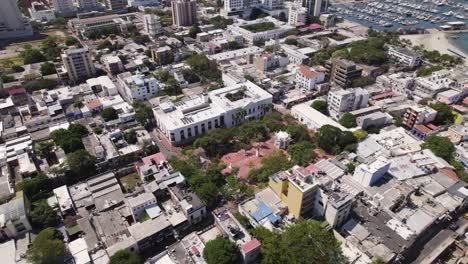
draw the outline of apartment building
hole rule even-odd
[[[105,0],[105,2],[106,8],[112,11],[115,11],[120,12],[126,10],[126,8],[124,0]]]
[[[44,3],[38,2],[32,2],[30,8],[28,8],[31,18],[32,19],[37,21],[46,22],[56,18],[54,10],[49,8]]]
[[[220,127],[230,127],[238,125],[248,121],[258,120],[270,111],[270,107],[272,102],[272,95],[251,82],[248,81],[212,91],[204,95],[198,97],[194,97],[190,100],[174,103],[169,101],[163,102],[153,109],[157,125],[172,144],[179,144],[193,140],[195,137],[206,134],[209,130]]]
[[[265,9],[269,10],[273,10],[282,9],[283,7],[283,0],[264,0],[262,1],[262,5]]]
[[[437,112],[437,111],[427,106],[415,106],[417,105],[410,107],[406,112],[403,117],[403,122],[406,127],[410,129],[414,127],[415,125],[424,124],[431,122],[436,118]]]
[[[144,30],[145,34],[153,38],[157,36],[158,35],[163,33],[163,30],[160,22],[160,18],[157,16],[153,14],[146,14],[143,16]]]
[[[87,47],[79,48],[78,49],[74,48],[68,49],[63,52],[61,56],[62,62],[68,76],[68,79],[73,82],[89,78],[94,76],[96,72],[93,61],[91,57],[91,53]]]
[[[306,91],[311,91],[315,89],[316,84],[321,83],[325,81],[325,74],[322,72],[318,72],[313,69],[313,68],[303,65],[298,65],[298,70],[297,68],[295,79],[297,88]]]
[[[348,112],[366,107],[368,104],[369,97],[370,95],[368,91],[361,88],[348,89],[344,89],[336,88],[329,91],[327,99],[329,113],[331,114],[329,115],[338,120],[342,114]]]
[[[23,233],[31,230],[32,228],[29,222],[25,202],[23,197],[17,197],[12,200],[6,203],[0,205],[0,239],[4,240],[14,238]]]
[[[288,23],[289,25],[294,26],[302,26],[306,24],[307,22],[308,9],[299,5],[293,4],[289,7]]]
[[[77,2],[79,8],[86,11],[90,11],[97,10],[101,8],[101,6],[98,1],[99,0],[78,0]]]
[[[374,185],[378,181],[386,174],[390,167],[391,163],[387,158],[380,156],[377,159],[369,164],[363,163],[358,166],[355,170],[353,176],[353,180],[361,184],[362,186],[367,187]]]
[[[411,67],[415,67],[420,65],[422,61],[422,55],[418,53],[408,49],[396,46],[390,45],[388,47],[388,56],[396,60],[400,63],[406,66]]]
[[[6,0],[2,1],[2,5],[0,9],[0,39],[14,38],[19,37],[29,36],[33,35],[33,32],[31,26],[27,17],[23,16],[19,8],[16,0]]]
[[[414,97],[422,98],[433,98],[439,93],[447,90],[452,81],[449,77],[451,73],[447,70],[443,70],[434,72],[429,76],[416,78],[414,85],[414,89],[413,93]]]
[[[230,16],[236,14],[242,13],[244,10],[249,8],[253,6],[257,3],[257,1],[251,0],[225,0],[224,3],[224,7],[222,11],[221,9],[221,13],[225,16]]]
[[[71,0],[52,0],[52,3],[55,10],[59,15],[71,15],[75,13],[76,11],[75,6],[74,8],[73,1]]]
[[[144,74],[137,72],[133,74],[129,72],[125,72],[116,76],[120,85],[120,92],[123,97],[130,103],[136,100],[147,100],[151,98],[156,95],[159,90],[159,84],[155,77],[146,77]]]
[[[124,71],[124,67],[122,62],[120,58],[118,56],[112,55],[104,55],[101,59],[107,71],[113,74],[115,74],[120,73]]]
[[[135,222],[138,222],[142,215],[145,210],[149,208],[158,206],[157,204],[156,197],[151,193],[147,193],[145,192],[133,197],[130,197],[126,199],[126,203],[130,210],[132,214],[133,218]]]
[[[275,69],[279,67],[283,67],[287,65],[289,61],[287,58],[277,55],[269,53],[262,53],[264,54],[259,54],[255,56],[254,63],[255,66],[258,71],[263,72],[270,71]]]
[[[362,69],[356,66],[354,62],[347,60],[339,58],[335,58],[328,62],[327,61],[326,67],[330,73],[330,81],[344,88],[347,88],[351,86],[353,80],[361,76],[362,74]]]
[[[150,48],[151,54],[153,60],[161,65],[165,65],[171,63],[173,60],[174,55],[172,50],[171,47],[167,46],[163,46],[161,47],[152,47]]]
[[[171,4],[173,21],[173,25],[179,27],[184,27],[191,26],[197,23],[197,5],[195,0],[172,0]]]
[[[206,215],[207,210],[205,205],[196,193],[190,190],[189,191],[183,183],[178,185],[168,187],[172,200],[181,207],[182,211],[187,218],[190,223],[193,224],[200,222]]]
[[[269,185],[272,190],[287,204],[289,213],[293,215],[297,219],[306,218],[312,216],[319,183],[316,181],[311,172],[302,167],[296,166],[288,171],[282,171],[270,177],[269,181]]]

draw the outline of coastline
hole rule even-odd
[[[451,35],[453,35],[464,31],[460,31],[450,32],[440,31],[436,29],[428,29],[428,34],[403,35],[399,38],[410,40],[412,44],[416,46],[418,45],[422,45],[428,50],[436,50],[443,54],[456,55],[448,49],[456,52],[461,55],[465,56],[464,63],[468,67],[468,55],[466,51],[461,50],[447,39]]]

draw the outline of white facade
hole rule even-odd
[[[84,10],[94,10],[99,8],[100,7],[100,3],[99,5],[98,0],[78,0],[78,7],[79,7]]]
[[[442,71],[433,72],[432,75],[425,77],[419,77],[415,80],[414,87],[414,91],[413,93],[415,97],[424,98],[432,98],[439,93],[448,90],[448,85],[452,82],[449,78],[450,72],[446,70],[440,70]]]
[[[349,112],[355,110],[366,107],[368,104],[369,96],[369,92],[361,88],[349,89],[344,90],[344,89],[339,88],[330,90],[327,100],[328,105],[328,109],[332,117],[339,120],[341,113]]]
[[[385,175],[389,169],[391,164],[385,157],[379,156],[375,161],[370,164],[361,164],[356,168],[352,178],[363,186],[366,187],[371,186],[375,183]]]
[[[393,58],[397,60],[401,63],[405,65],[410,67],[414,67],[420,65],[422,61],[422,56],[419,54],[413,51],[404,48],[393,46],[389,46],[388,53],[389,57]]]
[[[106,6],[109,10],[116,11],[120,11],[125,9],[124,0],[106,0],[105,2]]]
[[[157,206],[156,199],[156,197],[151,193],[143,193],[139,195],[134,197],[127,198],[126,202],[132,213],[132,215],[135,221],[138,221],[139,218],[145,209],[155,206]]]
[[[71,81],[75,81],[87,78],[94,76],[96,72],[93,61],[91,57],[91,53],[87,47],[83,48],[79,48],[77,49],[73,48],[65,50],[61,56],[63,64],[65,68],[69,78]]]
[[[157,0],[127,0],[127,5],[132,7],[147,6],[151,6],[158,5],[159,3],[159,1]]]
[[[307,21],[307,15],[308,11],[307,8],[303,7],[299,5],[292,4],[289,9],[288,24],[292,26],[298,26],[305,25]]]
[[[127,72],[118,75],[118,79],[121,87],[121,92],[123,97],[127,99],[129,102],[133,102],[135,100],[147,100],[151,98],[156,95],[159,90],[159,84],[155,77],[151,77],[149,78],[142,74],[137,72],[135,75],[131,75],[131,73]]]
[[[255,41],[268,40],[273,39],[281,37],[289,31],[295,28],[289,25],[284,25],[283,23],[272,17],[267,17],[259,19],[252,21],[246,21],[242,20],[240,23],[229,25],[227,29],[235,34],[240,34],[251,46]],[[268,23],[269,22],[276,24],[274,29],[258,32],[253,32],[249,30],[244,28],[246,26],[264,23]]]
[[[29,22],[28,18],[24,17],[20,11],[18,5],[17,0],[3,0],[1,5],[0,12],[0,39],[15,38],[15,37],[32,36],[33,32]]]
[[[274,10],[283,8],[283,0],[263,0],[262,2],[262,6],[267,9],[270,10]]]
[[[315,0],[314,9],[314,11],[313,16],[317,17],[320,16],[322,3],[322,0]]]
[[[54,10],[50,9],[43,4],[39,2],[34,2],[31,4],[31,8],[28,9],[31,17],[33,20],[46,22],[56,18]]]
[[[344,127],[340,124],[329,117],[318,111],[311,106],[313,100],[307,102],[295,105],[291,109],[291,115],[297,120],[301,123],[305,125],[310,129],[315,131],[325,125],[330,125],[338,128],[343,131],[348,131],[348,129]]]
[[[230,13],[237,12],[241,12],[245,9],[249,8],[255,5],[256,1],[250,0],[225,0],[224,3],[224,12],[228,14]]]
[[[324,82],[325,78],[325,74],[322,72],[317,72],[315,71],[311,68],[307,66],[303,65],[299,65],[297,70],[295,79],[296,83],[296,88],[304,90],[309,91],[313,90],[318,83]]]
[[[153,14],[146,14],[143,16],[144,28],[144,32],[151,37],[155,38],[154,37],[162,33],[163,33],[162,27],[160,22],[160,18],[157,16]]]
[[[55,10],[56,13],[61,14],[70,14],[75,12],[75,8],[72,0],[52,0],[53,6]]]
[[[176,144],[191,140],[197,136],[206,134],[210,130],[219,127],[231,127],[252,120],[258,120],[271,110],[265,107],[272,103],[272,95],[251,82],[246,82],[215,90],[210,92],[206,95],[200,96],[187,101],[175,103],[169,102],[162,103],[157,107],[153,109],[157,124],[161,130],[171,142]],[[240,96],[235,99],[231,99],[236,95]]]

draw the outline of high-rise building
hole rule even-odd
[[[90,52],[88,48],[80,48],[76,49],[72,48],[64,51],[64,52],[61,56],[63,63],[68,75],[68,78],[72,81],[76,81],[85,79],[94,76],[96,72],[92,58]]]
[[[114,11],[121,11],[125,10],[125,5],[124,0],[106,0],[105,2],[107,10],[108,9]]]
[[[338,119],[340,118],[342,114],[348,112],[366,107],[368,105],[369,95],[370,95],[368,91],[361,88],[347,89],[346,90],[337,88],[339,89],[331,89],[328,94],[327,100],[329,113],[333,118]]]
[[[189,26],[193,25],[197,23],[197,10],[196,1],[194,0],[174,0],[171,2],[173,21],[173,25],[180,27],[183,26]]]
[[[295,3],[295,4],[290,5],[289,10],[288,20],[288,24],[294,26],[300,26],[305,25],[307,21],[308,9],[299,5]]]
[[[351,61],[339,58],[335,58],[328,62],[326,66],[330,73],[330,81],[344,88],[350,87],[354,79],[360,77],[362,74],[362,68],[357,67],[355,63]]]
[[[322,9],[322,0],[303,0],[302,5],[304,7],[308,9],[309,11],[309,15],[319,17]]]
[[[100,5],[97,0],[78,0],[77,3],[78,3],[78,7],[83,10],[94,10],[99,8],[100,6]]]
[[[147,34],[151,37],[154,37],[162,33],[163,32],[159,17],[153,14],[145,14],[143,17],[144,26],[144,30],[146,34]]]
[[[33,34],[33,32],[28,19],[22,15],[18,7],[17,0],[3,0],[0,9],[0,39],[12,38],[25,36],[29,36]]]
[[[69,15],[74,13],[75,12],[75,8],[72,0],[52,0],[52,3],[54,8],[56,12],[57,13],[61,15]]]
[[[283,8],[283,0],[262,0],[262,3],[263,7],[269,10],[274,10],[278,9]]]

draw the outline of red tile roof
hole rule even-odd
[[[25,94],[26,92],[27,91],[23,88],[15,88],[17,89],[12,89],[8,91],[8,92],[10,96],[12,95]]]
[[[164,154],[160,152],[143,158],[142,159],[143,164],[148,165],[152,165],[153,163],[153,161],[158,164],[162,163],[162,162],[166,161],[166,158]]]
[[[432,130],[424,125],[420,124],[419,125],[415,125],[414,128],[421,132],[425,134],[428,134],[432,132]]]
[[[246,243],[241,246],[241,249],[244,254],[252,251],[258,249],[261,245],[260,241],[256,240],[258,239],[254,239]]]
[[[96,99],[92,99],[88,101],[86,105],[91,109],[95,109],[102,106],[102,104],[98,98],[94,98]]]
[[[306,29],[311,30],[317,30],[322,28],[322,26],[320,24],[316,23],[312,24],[311,24],[305,27]]]
[[[317,76],[319,74],[316,72],[311,70],[311,68],[307,66],[303,65],[298,65],[300,73],[308,78],[312,78]]]
[[[453,179],[457,181],[460,180],[460,179],[457,174],[453,170],[444,168],[442,169],[439,170],[439,171],[444,174]]]

